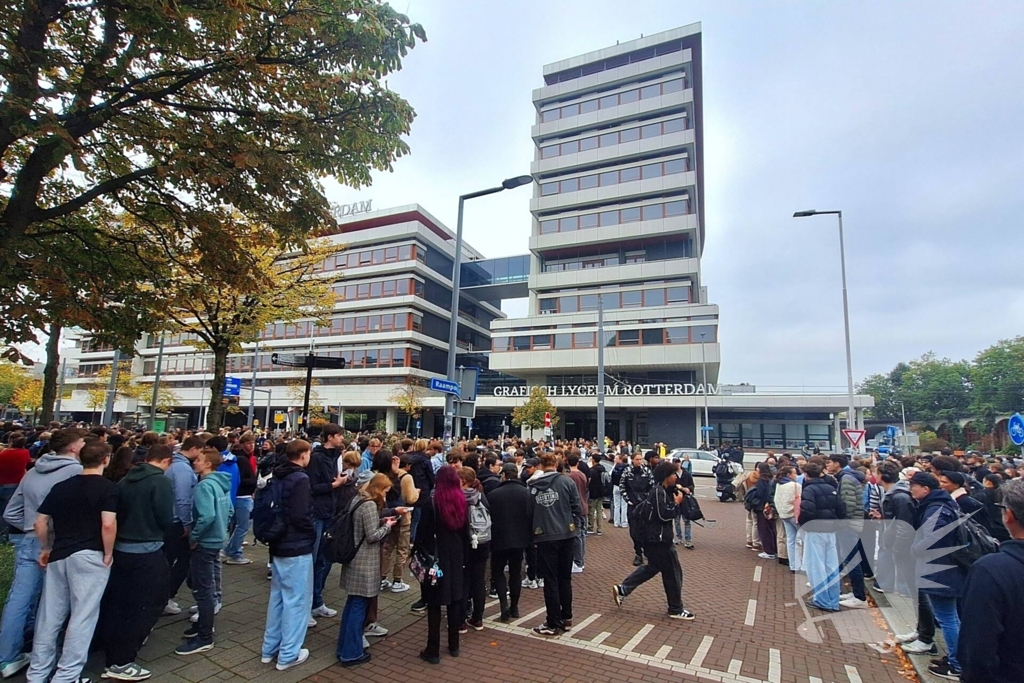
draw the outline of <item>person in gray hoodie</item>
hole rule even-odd
[[[174,524],[164,540],[164,551],[169,567],[170,575],[168,589],[168,599],[163,614],[169,616],[178,615],[182,608],[173,600],[188,575],[190,560],[189,535],[192,523],[192,513],[194,490],[198,481],[193,465],[206,443],[200,436],[190,436],[183,441],[179,450],[173,454],[170,467],[166,470],[165,475],[171,482],[174,494]]]
[[[544,582],[544,593],[546,612],[545,622],[532,630],[538,635],[557,636],[572,627],[572,586],[573,542],[579,531],[576,520],[583,518],[583,509],[578,490],[573,481],[556,470],[557,462],[555,454],[546,452],[540,455],[540,468],[527,482],[528,490],[533,500],[533,524],[539,576]]]
[[[4,521],[25,532],[17,550],[14,579],[8,594],[0,627],[0,674],[5,678],[11,677],[29,665],[29,657],[22,653],[27,627],[33,623],[43,583],[44,573],[38,562],[40,554],[40,544],[34,530],[39,507],[54,485],[82,473],[83,469],[78,458],[88,433],[85,429],[71,428],[52,432],[49,445],[53,452],[42,455],[36,462],[35,467],[27,472],[13,495],[4,512]]]

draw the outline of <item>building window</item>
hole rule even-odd
[[[687,130],[687,122],[686,111],[681,116],[661,122],[640,125],[591,136],[574,141],[547,145],[540,148],[540,158],[545,159],[601,147],[608,147],[640,139],[647,139],[682,131]]]
[[[554,335],[554,349],[572,349],[572,335],[563,333]]]
[[[660,328],[650,328],[641,330],[642,338],[642,345],[660,345],[664,344],[664,330]]]
[[[574,346],[579,349],[594,348],[595,338],[595,333],[591,332],[579,332],[574,334]]]
[[[688,171],[688,162],[686,157],[674,160],[626,168],[616,171],[608,171],[596,174],[541,184],[541,192],[542,196],[578,191],[579,189],[599,186],[606,187],[639,180],[665,176],[682,173]],[[676,215],[679,210],[674,208],[670,215]]]

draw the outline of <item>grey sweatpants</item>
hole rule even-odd
[[[89,648],[99,616],[100,605],[111,569],[103,564],[103,553],[99,551],[82,550],[64,559],[49,563],[45,571],[44,584],[38,610],[30,666],[26,674],[28,683],[45,683],[48,679],[55,683],[74,683],[78,680],[89,655]],[[65,621],[68,620],[61,656],[57,662],[57,642]],[[56,665],[57,671],[49,678]]]

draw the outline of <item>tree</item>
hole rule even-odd
[[[138,384],[132,374],[132,362],[128,360],[118,362],[118,372],[114,392],[114,402],[123,399],[141,399],[145,394],[148,387]],[[111,365],[103,365],[98,371],[94,383],[89,386],[86,404],[94,411],[105,410],[110,390]]]
[[[974,414],[982,414],[986,408],[990,408],[996,413],[1005,414],[1024,411],[1024,337],[1018,337],[1010,340],[1002,340],[977,355],[971,367],[971,378],[974,388],[971,406]]]
[[[875,374],[868,377],[856,387],[858,392],[872,395],[875,404],[873,408],[868,409],[868,418],[886,421],[898,420],[901,416],[900,407],[897,397],[898,388],[894,385],[889,374]]]
[[[412,422],[413,418],[418,416],[423,410],[423,401],[425,397],[425,392],[422,386],[410,382],[405,384],[391,392],[388,400],[395,405],[407,415],[407,423],[406,432],[411,434],[412,428]]]
[[[323,409],[324,402],[316,388],[322,382],[317,378],[313,378],[311,383],[309,399],[308,417],[311,424],[314,420],[319,421],[325,420],[326,416]],[[305,380],[292,380],[287,385],[287,393],[290,400],[296,405],[300,407],[304,404],[305,398]],[[304,425],[305,428],[311,425]]]
[[[344,248],[327,240],[313,240],[300,250],[292,249],[282,243],[275,231],[266,226],[249,222],[237,216],[219,230],[219,244],[209,243],[200,230],[175,245],[168,244],[165,256],[151,286],[157,293],[159,315],[167,320],[166,330],[191,335],[194,347],[211,350],[214,356],[211,396],[206,428],[214,432],[221,424],[224,407],[221,401],[229,353],[241,353],[243,344],[257,342],[269,323],[312,319],[317,324],[325,323],[333,309],[335,296],[331,288],[337,276],[321,272],[324,259]]]
[[[556,410],[547,397],[546,388],[539,386],[535,386],[530,389],[530,396],[524,403],[513,410],[512,417],[512,424],[516,427],[525,427],[531,430],[541,429],[545,427],[545,413],[550,414],[552,426],[556,425],[560,418],[555,414]]]
[[[39,379],[31,379],[18,387],[14,392],[11,398],[11,403],[15,405],[20,411],[29,413],[34,419],[36,414],[42,406],[42,394],[43,382]]]
[[[12,403],[12,397],[19,388],[24,384],[31,381],[31,377],[27,370],[22,366],[12,363],[4,361],[0,361],[0,407],[5,406]]]
[[[909,363],[909,369],[903,374],[898,394],[906,403],[908,420],[954,420],[968,415],[971,398],[970,365],[965,361],[954,362],[947,358],[938,359],[933,352],[929,352]]]

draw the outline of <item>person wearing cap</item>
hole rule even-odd
[[[532,501],[526,486],[520,481],[515,463],[504,463],[501,469],[501,482],[488,496],[492,526],[491,555],[492,584],[497,591],[500,608],[500,621],[507,622],[512,618],[519,618],[518,605],[522,591],[521,572],[524,553],[532,539]],[[506,583],[505,570],[507,566],[508,578]]]
[[[993,536],[993,524],[985,504],[971,496],[966,489],[968,474],[958,471],[937,471],[936,475],[943,490],[949,493],[960,509],[966,515],[971,515],[973,519],[984,527]]]
[[[949,493],[943,490],[938,479],[931,473],[919,472],[910,478],[910,491],[917,504],[915,519],[915,538],[912,549],[916,562],[916,575],[923,585],[918,587],[919,593],[928,602],[935,620],[942,631],[947,647],[947,660],[929,665],[929,671],[936,676],[950,680],[958,680],[961,672],[957,652],[960,629],[960,620],[957,610],[957,599],[962,597],[965,579],[965,571],[938,558],[933,566],[930,562],[939,548],[949,548],[951,553],[957,546],[954,524],[959,520],[959,509]]]
[[[655,484],[648,497],[652,516],[644,525],[642,544],[649,563],[638,566],[621,584],[613,586],[613,596],[616,603],[620,607],[627,596],[643,583],[661,574],[668,605],[668,618],[693,621],[696,616],[682,605],[682,572],[673,542],[673,522],[679,515],[684,493],[676,487],[677,479],[675,463],[665,461],[654,468],[653,477]]]

